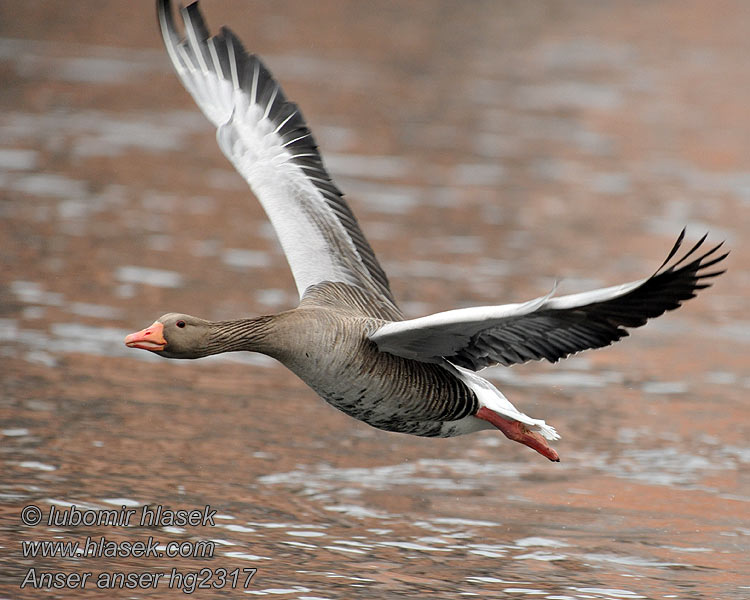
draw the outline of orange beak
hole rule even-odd
[[[166,347],[167,343],[163,335],[163,324],[157,320],[149,327],[138,332],[128,335],[125,339],[125,343],[128,347],[148,350],[153,351],[162,351]]]

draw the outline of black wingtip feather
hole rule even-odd
[[[699,249],[706,239],[708,234],[706,233],[697,241],[693,247],[678,260],[670,266],[668,270],[674,271]],[[683,268],[689,268],[694,265],[700,264],[700,262],[720,248],[723,243],[722,242],[712,248],[711,248],[699,257]]]
[[[686,227],[683,227],[675,243],[664,261],[657,270],[658,273],[672,258],[677,252],[681,246],[685,236],[686,232]]]
[[[717,251],[724,245],[723,241],[715,245],[696,257],[694,255],[704,244],[708,234],[704,234],[686,253],[674,262],[669,264],[684,238],[685,229],[683,229],[667,260],[657,272],[640,286],[621,298],[617,298],[609,302],[615,311],[622,308],[622,304],[632,304],[636,301],[644,305],[640,307],[646,320],[660,315],[667,311],[676,309],[686,300],[695,297],[696,291],[711,286],[709,280],[722,274],[727,270],[709,271],[705,270],[721,262],[728,256],[729,251],[716,255]]]

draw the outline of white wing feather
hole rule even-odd
[[[217,128],[217,140],[221,149],[250,186],[265,210],[277,234],[291,268],[300,297],[313,285],[328,281],[344,283],[367,292],[388,305],[387,314],[399,315],[386,277],[345,201],[325,170],[313,138],[306,126],[297,106],[287,101],[280,87],[257,57],[246,53],[236,36],[225,28],[216,36],[210,37],[196,4],[181,9],[187,39],[180,39],[174,24],[169,0],[159,0],[158,18],[168,53],[178,75],[203,112]]]

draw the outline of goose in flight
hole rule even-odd
[[[297,105],[287,100],[281,88],[258,57],[248,53],[228,28],[211,37],[196,3],[180,9],[186,36],[178,34],[169,0],[157,0],[158,21],[166,48],[177,74],[204,114],[216,127],[219,147],[247,182],[269,217],[290,265],[300,298],[299,307],[272,315],[215,322],[183,314],[167,313],[143,330],[127,336],[125,344],[169,358],[191,359],[231,351],[254,351],[272,356],[296,374],[327,402],[351,416],[382,430],[425,436],[451,437],[494,427],[510,439],[526,445],[554,462],[560,459],[548,442],[559,437],[553,426],[520,412],[499,390],[475,372],[490,365],[510,365],[543,359],[553,362],[584,350],[606,346],[629,334],[626,329],[644,325],[646,321],[678,307],[723,271],[710,269],[725,258],[718,245],[706,249],[703,237],[680,257],[684,229],[662,266],[652,276],[630,283],[559,297],[549,294],[526,302],[454,310],[405,320],[391,292],[387,278],[346,201],[324,167],[320,153]]]

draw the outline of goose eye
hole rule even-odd
[[[184,328],[186,325],[185,321],[184,320],[180,320],[176,322],[176,326],[180,328]]]

